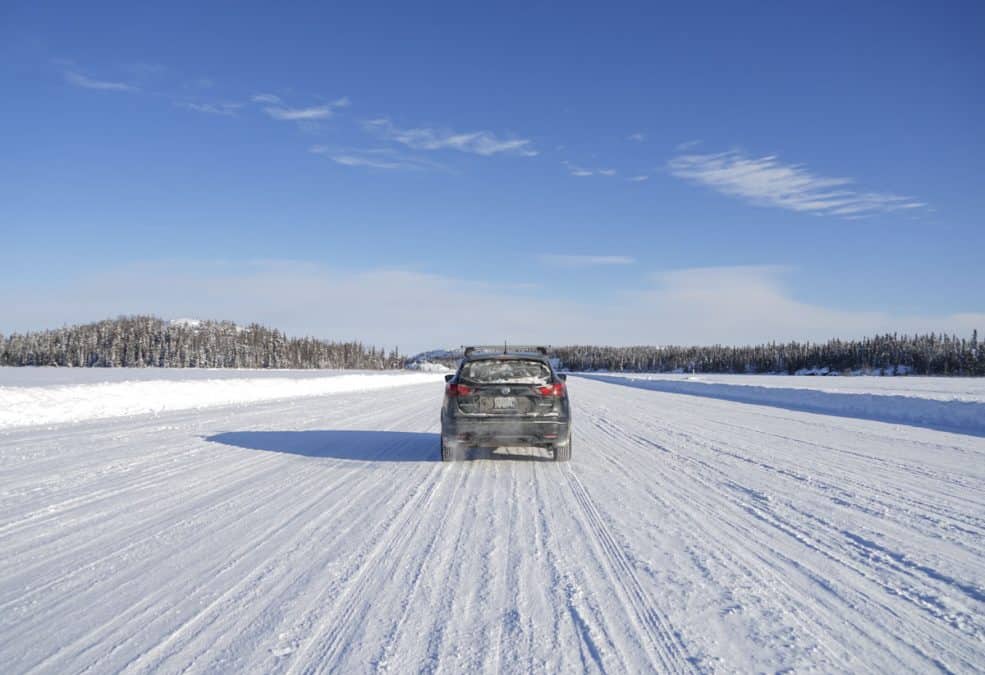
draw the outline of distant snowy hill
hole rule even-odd
[[[419,370],[426,372],[442,372],[449,371],[455,368],[463,356],[463,350],[460,348],[452,348],[450,349],[440,348],[419,353],[406,359],[406,367],[410,369]],[[440,371],[435,368],[436,366],[442,369]]]
[[[152,316],[130,316],[51,330],[0,336],[0,366],[124,367],[203,368],[240,368],[395,369],[403,367],[404,359],[397,351],[368,346],[356,341],[336,342],[307,337],[291,337],[278,330],[255,324],[240,326],[233,322],[183,318],[165,320]]]

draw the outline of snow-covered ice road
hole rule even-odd
[[[743,672],[784,670],[831,672],[979,672],[985,669],[985,437],[654,391],[571,377],[576,427],[571,465],[491,458],[449,465],[438,462],[439,383],[380,390],[0,432],[0,672],[203,672]]]

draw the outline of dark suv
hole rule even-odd
[[[532,446],[552,449],[555,461],[568,461],[571,457],[571,417],[565,375],[556,373],[547,356],[547,349],[540,348],[535,352],[514,351],[492,352],[468,347],[456,373],[446,376],[446,386],[441,415],[441,451],[444,462],[462,458],[469,447]]]

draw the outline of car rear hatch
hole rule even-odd
[[[546,415],[554,413],[557,399],[539,393],[535,387],[528,385],[517,385],[506,383],[497,383],[474,387],[469,395],[458,397],[458,408],[461,413],[473,415],[510,416]]]
[[[541,361],[512,359],[484,359],[465,364],[460,374],[456,398],[459,412],[466,415],[499,416],[533,416],[558,414],[563,386],[558,387],[548,366]]]

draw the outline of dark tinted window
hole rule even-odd
[[[551,372],[548,366],[539,361],[515,360],[503,360],[490,359],[469,362],[463,365],[460,378],[467,381],[481,384],[488,383],[545,384],[551,380]]]

